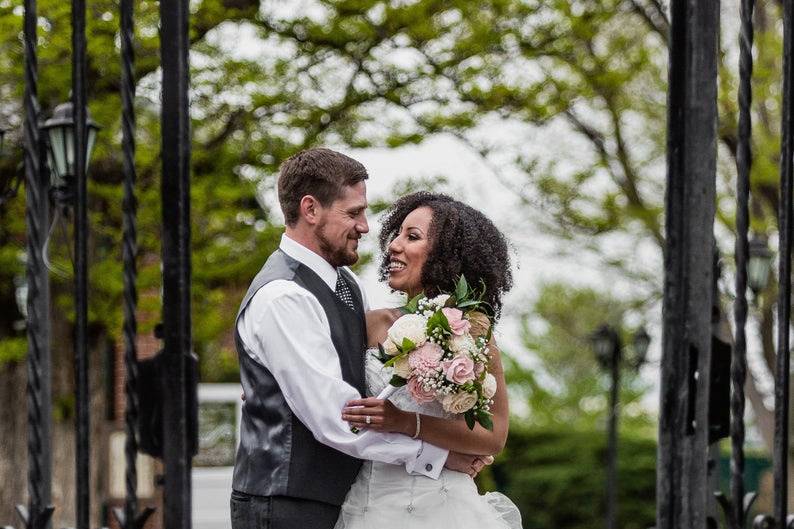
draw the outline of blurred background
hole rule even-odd
[[[378,216],[397,196],[417,189],[441,190],[486,212],[511,240],[515,282],[496,335],[505,356],[512,414],[509,445],[494,465],[480,476],[481,489],[503,491],[521,507],[525,528],[587,528],[603,526],[611,376],[596,338],[605,324],[612,332],[606,351],[619,357],[618,527],[643,529],[654,524],[656,441],[663,251],[668,12],[662,0],[297,0],[195,0],[191,2],[193,341],[200,363],[200,452],[194,462],[194,517],[196,527],[227,527],[229,493],[239,406],[238,368],[231,329],[236,309],[251,279],[277,245],[284,226],[274,189],[279,163],[301,149],[324,144],[360,160],[368,168],[371,230],[356,270],[364,278],[373,307],[397,305],[402,301],[376,280]],[[94,518],[108,524],[107,510],[124,500],[121,212],[122,183],[117,2],[97,0],[88,5],[89,109],[101,127],[89,165],[92,464]],[[14,521],[13,505],[24,501],[26,459],[25,354],[25,200],[22,192],[0,208],[0,473],[0,525]],[[161,318],[160,81],[157,1],[136,2],[137,153],[139,213],[139,357],[151,357],[162,345],[152,332]],[[74,520],[72,477],[74,473],[72,338],[74,323],[69,218],[55,217],[47,238],[52,284],[55,526]],[[780,5],[760,4],[756,12],[756,67],[753,80],[755,157],[752,176],[751,227],[759,239],[775,240],[779,146],[781,55]],[[748,331],[748,489],[762,492],[756,507],[769,510],[768,453],[772,443],[771,390],[776,277],[767,277],[754,294]],[[717,238],[721,271],[719,312],[729,315],[733,296],[733,258],[738,6],[725,1],[721,50]],[[0,127],[6,131],[0,164],[3,186],[17,175],[22,157],[22,1],[0,0]],[[70,4],[39,0],[39,96],[44,116],[70,96]],[[159,463],[141,455],[138,485],[143,504],[157,504]],[[727,445],[720,459],[727,487]]]

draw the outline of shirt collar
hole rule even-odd
[[[329,263],[322,257],[316,253],[290,238],[283,233],[279,248],[289,256],[307,266],[319,276],[329,287],[333,291],[335,291],[338,273],[336,268]]]

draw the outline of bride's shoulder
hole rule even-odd
[[[398,309],[391,309],[386,308],[367,311],[366,316],[366,320],[368,339],[369,346],[375,346],[383,341],[389,328],[403,313]]]

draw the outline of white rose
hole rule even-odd
[[[496,379],[492,374],[488,373],[485,377],[482,383],[482,390],[483,394],[486,398],[491,399],[495,394],[497,387],[497,383]]]
[[[429,303],[433,304],[440,308],[444,307],[446,303],[450,297],[450,295],[446,294],[442,294],[430,299],[429,298]]]
[[[472,352],[476,350],[476,345],[470,334],[467,333],[459,336],[454,336],[449,340],[448,345],[449,349],[454,353],[465,353],[471,355]]]
[[[446,395],[441,399],[443,409],[448,413],[459,414],[463,413],[471,409],[477,403],[477,395],[473,393],[461,392],[462,393],[457,393]]]
[[[387,332],[388,336],[395,344],[402,345],[404,338],[408,339],[418,347],[425,343],[427,339],[426,332],[427,323],[425,318],[416,314],[408,314],[401,317],[395,321]]]
[[[393,366],[394,369],[393,374],[401,377],[407,379],[411,376],[411,368],[408,359],[408,355],[406,355],[396,360]]]
[[[399,352],[396,345],[392,340],[387,338],[383,344],[383,348],[386,354],[393,356],[397,355]]]

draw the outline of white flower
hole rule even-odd
[[[428,300],[432,304],[439,308],[443,308],[450,297],[450,295],[446,294],[441,294],[437,296]]]
[[[383,348],[386,353],[391,356],[396,356],[399,352],[395,343],[391,339],[387,338],[383,344]]]
[[[477,403],[477,395],[473,393],[463,392],[445,395],[441,400],[443,409],[448,413],[459,414],[463,413],[471,409]]]
[[[454,336],[449,340],[448,345],[449,349],[454,353],[465,353],[471,355],[476,349],[476,345],[470,334],[467,333],[459,336]]]
[[[495,395],[497,387],[497,383],[496,379],[493,374],[487,373],[482,383],[482,390],[483,394],[487,399],[491,399]]]
[[[411,376],[411,368],[408,359],[408,354],[395,361],[393,365],[394,369],[393,374],[401,377],[407,379]]]
[[[404,338],[408,339],[418,347],[427,341],[426,330],[427,322],[425,318],[419,315],[413,314],[408,314],[402,316],[393,323],[391,327],[387,332],[388,336],[395,344],[402,345]]]

